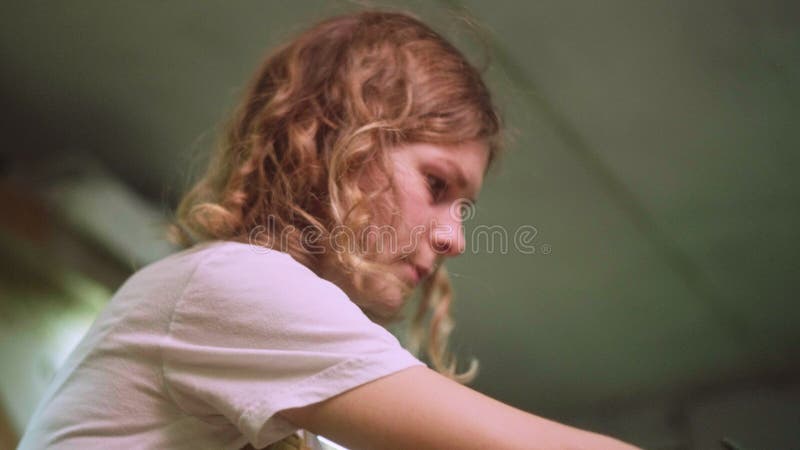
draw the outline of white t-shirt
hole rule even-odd
[[[259,449],[299,430],[275,412],[322,401],[352,388],[409,367],[424,364],[402,348],[394,336],[371,320],[335,285],[323,279],[285,253],[233,242],[217,241],[204,243],[166,258],[139,270],[119,289],[55,377],[34,414],[20,444],[20,449],[239,449],[248,444]]]

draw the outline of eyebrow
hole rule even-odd
[[[442,160],[455,174],[459,185],[462,189],[466,190],[469,184],[464,173],[460,167],[451,160],[447,159]],[[473,206],[477,204],[477,200],[474,192],[468,199]]]

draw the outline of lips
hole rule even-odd
[[[430,275],[431,269],[423,266],[419,266],[415,264],[410,264],[413,274],[413,278],[414,286],[418,285],[419,283]]]
[[[430,276],[433,265],[428,265],[418,264],[414,262],[408,257],[401,258],[405,264],[403,264],[405,274],[407,275],[402,278],[406,278],[408,283],[415,287],[423,280]]]
[[[416,283],[418,283],[428,277],[432,269],[417,265],[415,265],[413,266],[417,275]]]

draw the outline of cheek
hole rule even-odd
[[[428,191],[424,186],[420,187],[416,186],[401,186],[398,200],[398,204],[402,216],[406,222],[417,221],[426,214],[425,210],[430,200]]]
[[[431,209],[427,207],[428,198],[424,194],[413,198],[408,198],[402,208],[404,223],[410,228],[422,226],[427,228],[432,217]]]

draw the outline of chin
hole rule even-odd
[[[400,296],[394,298],[384,298],[377,301],[374,300],[362,308],[369,318],[374,321],[381,324],[386,324],[403,320],[402,311],[405,304],[405,299]]]
[[[384,324],[399,321],[403,319],[402,312],[407,302],[411,297],[412,291],[398,285],[390,283],[386,283],[374,282],[361,291],[350,297],[358,301],[354,301],[370,319],[377,323]]]

